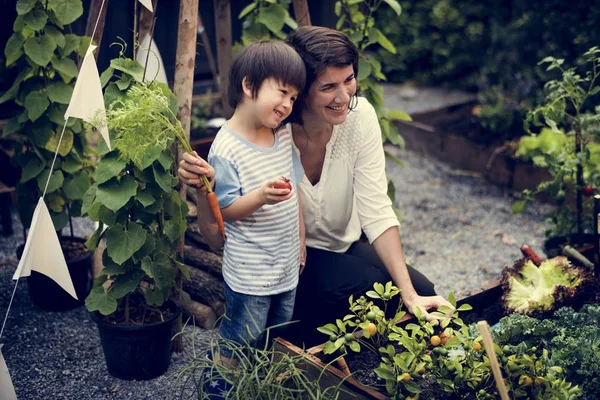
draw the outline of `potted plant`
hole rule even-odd
[[[600,186],[600,144],[597,139],[600,132],[600,107],[595,106],[600,88],[597,84],[597,79],[600,75],[600,48],[594,46],[583,55],[585,69],[581,75],[576,68],[565,68],[563,59],[547,57],[539,63],[547,66],[547,71],[558,70],[561,78],[545,83],[546,96],[543,104],[528,113],[524,124],[531,136],[521,138],[517,156],[533,161],[535,165],[545,168],[550,172],[552,179],[539,184],[535,191],[524,190],[522,199],[513,205],[513,212],[522,212],[537,193],[543,192],[556,201],[557,208],[551,219],[552,227],[547,233],[546,252],[555,246],[570,243],[580,246],[592,242],[593,226],[593,218],[585,218],[593,211],[593,201],[592,196]]]
[[[179,180],[171,173],[175,159],[170,147],[174,142],[187,143],[181,124],[176,120],[177,100],[166,85],[155,82],[140,83],[143,79],[143,67],[133,60],[120,58],[112,61],[110,68],[101,76],[106,85],[105,98],[108,105],[106,114],[113,150],[109,152],[105,146],[99,146],[101,156],[96,170],[94,183],[84,196],[83,212],[100,225],[88,243],[90,248],[95,248],[101,238],[105,238],[106,248],[102,256],[103,269],[86,301],[86,306],[98,326],[108,369],[111,375],[123,379],[151,379],[164,373],[170,363],[172,328],[180,310],[173,300],[175,296],[185,295],[176,284],[177,271],[189,278],[187,268],[179,261],[174,246],[186,229],[187,206],[175,188]]]
[[[78,0],[68,2],[31,0],[16,2],[17,15],[13,28],[14,32],[5,46],[6,66],[19,71],[12,87],[0,97],[0,104],[11,101],[15,103],[17,112],[7,123],[3,132],[4,136],[12,135],[15,151],[12,162],[21,169],[21,177],[17,187],[17,204],[22,225],[28,228],[38,199],[43,195],[50,172],[51,176],[45,194],[45,200],[58,233],[68,266],[79,300],[74,299],[49,278],[34,271],[28,279],[29,292],[33,302],[45,310],[65,310],[81,305],[91,286],[91,253],[84,245],[85,239],[74,237],[71,218],[80,216],[83,195],[91,184],[90,178],[93,168],[81,120],[72,119],[68,121],[59,147],[59,140],[65,123],[64,115],[70,100],[78,70],[75,60],[77,55],[83,56],[89,44],[90,38],[69,33],[65,35],[66,27],[83,14],[82,2]],[[70,236],[62,236],[62,230],[69,222]],[[52,172],[53,158],[57,151],[58,155]],[[16,250],[20,258],[23,246]]]

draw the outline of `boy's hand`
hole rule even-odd
[[[260,189],[261,196],[264,204],[268,204],[273,205],[287,200],[291,198],[292,196],[291,186],[288,179],[283,177],[272,179],[266,182]]]
[[[194,187],[205,193],[207,190],[201,178],[202,175],[206,175],[209,181],[214,185],[215,170],[203,159],[194,151],[193,153],[183,153],[179,165],[178,172],[180,181],[189,186]]]

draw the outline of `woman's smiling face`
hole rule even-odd
[[[304,119],[308,120],[317,118],[328,124],[335,125],[343,123],[346,119],[351,98],[356,93],[357,85],[352,64],[344,67],[329,67],[322,72],[312,84],[309,89],[304,112]]]

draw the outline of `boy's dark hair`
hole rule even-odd
[[[306,69],[306,83],[304,91],[295,103],[291,114],[287,121],[302,124],[302,113],[305,103],[306,95],[319,74],[329,67],[341,68],[351,64],[356,78],[358,75],[359,52],[357,47],[347,35],[339,31],[325,27],[311,26],[304,26],[289,34],[285,41],[294,48],[304,61]]]
[[[229,76],[228,91],[228,103],[232,108],[236,108],[243,98],[243,91],[242,82],[245,77],[252,89],[252,98],[255,99],[262,84],[266,79],[272,78],[282,83],[295,87],[300,93],[303,91],[306,79],[306,73],[304,63],[296,51],[285,42],[273,40],[263,40],[250,44],[239,51],[233,60]]]

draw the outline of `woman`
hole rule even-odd
[[[323,341],[323,335],[316,332],[316,327],[343,317],[348,312],[348,297],[360,295],[373,288],[373,283],[392,281],[401,289],[402,300],[408,309],[421,308],[427,318],[433,318],[426,311],[449,303],[441,297],[436,295],[432,283],[414,269],[406,265],[401,245],[398,222],[387,194],[387,180],[385,170],[385,159],[380,129],[375,111],[366,99],[356,97],[359,52],[352,42],[344,33],[323,27],[303,27],[290,34],[286,40],[303,58],[307,71],[306,88],[294,105],[291,117],[293,137],[305,174],[298,187],[301,193],[303,214],[306,227],[306,265],[298,286],[294,320],[301,320],[300,329],[292,328],[294,339],[302,338],[307,346]],[[189,163],[198,161],[187,155],[182,161],[179,171],[183,182],[189,184],[190,172]],[[370,244],[359,242],[362,231]]]

